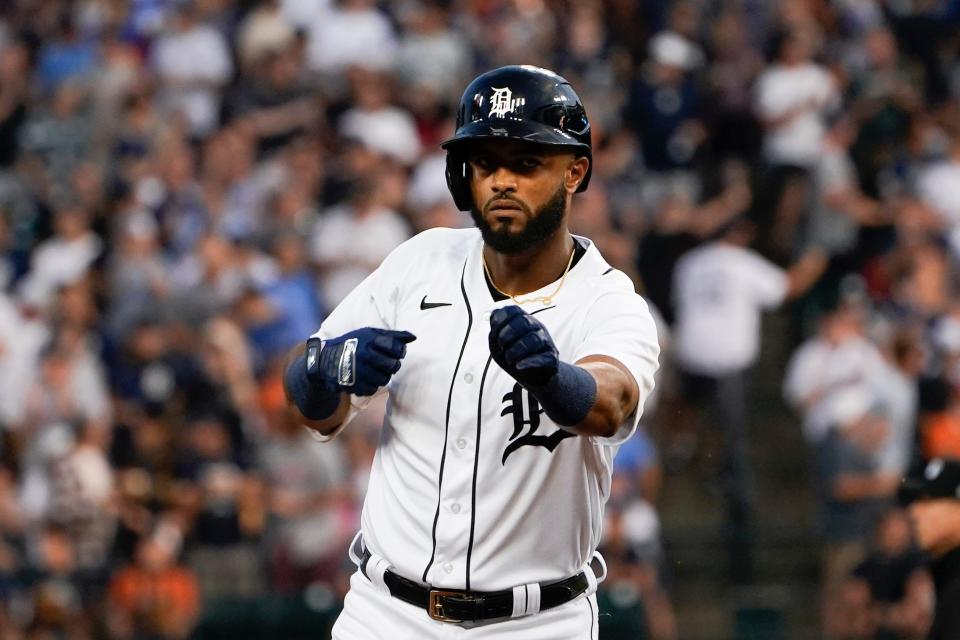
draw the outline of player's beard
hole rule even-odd
[[[506,224],[501,230],[494,230],[476,206],[471,208],[472,219],[479,230],[485,243],[500,254],[514,255],[526,251],[542,243],[560,228],[566,212],[566,190],[562,183],[554,195],[531,216],[527,205],[514,200],[528,216],[525,226],[518,232],[511,232]]]

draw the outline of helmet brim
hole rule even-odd
[[[503,140],[517,140],[542,145],[561,147],[565,147],[582,150],[588,154],[590,150],[589,146],[579,141],[571,135],[556,128],[536,121],[504,118],[495,122],[479,121],[462,126],[455,136],[447,139],[440,143],[441,148],[449,150],[474,140],[498,139]]]

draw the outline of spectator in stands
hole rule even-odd
[[[20,284],[20,294],[25,301],[43,309],[52,302],[52,298],[59,287],[75,284],[101,254],[103,247],[102,239],[90,228],[92,222],[89,213],[73,202],[65,202],[56,208],[53,220],[55,235],[41,243],[33,254],[29,271]]]
[[[259,483],[251,472],[245,444],[232,434],[220,415],[196,415],[185,427],[178,458],[175,464],[177,503],[192,524],[187,528],[194,532],[188,543],[187,564],[198,578],[201,597],[207,603],[230,597],[254,598],[265,592],[255,540],[261,533],[264,525],[264,516]]]
[[[287,414],[279,408],[271,414],[269,434],[266,441],[259,449],[259,460],[264,482],[268,488],[267,498],[270,520],[266,534],[272,588],[282,593],[293,593],[317,581],[335,586],[344,558],[343,552],[353,534],[353,522],[345,523],[342,518],[344,509],[352,498],[352,491],[348,483],[347,455],[338,441],[320,444],[300,425],[292,421]]]
[[[397,48],[396,34],[389,20],[375,5],[374,0],[333,0],[328,11],[316,12],[309,27],[307,46],[307,58],[309,69],[328,77],[341,74],[349,68],[355,66],[381,70],[386,70],[394,64]]]
[[[877,378],[885,373],[886,367],[881,352],[863,333],[864,312],[855,300],[839,299],[834,308],[821,317],[818,334],[803,343],[793,352],[787,367],[783,388],[786,401],[799,412],[803,420],[803,433],[810,444],[816,448],[827,437],[834,422],[834,403],[842,400],[850,389],[868,398],[871,405],[876,398],[873,392],[878,386]]]
[[[343,114],[339,122],[339,132],[345,137],[358,140],[371,150],[404,165],[412,165],[421,153],[421,146],[415,121],[407,111],[392,104],[390,80],[388,76],[366,69],[356,69],[350,75],[354,106]]]
[[[921,171],[918,177],[918,191],[920,196],[942,220],[943,225],[947,228],[952,229],[960,225],[960,188],[957,183],[960,179],[960,129],[955,124],[949,132],[950,140],[943,158],[931,163]]]
[[[222,90],[233,72],[233,64],[228,46],[222,34],[200,20],[196,0],[176,0],[169,29],[156,39],[152,53],[152,63],[161,82],[162,89],[159,97],[166,113],[175,118],[182,118],[190,135],[195,138],[206,138],[218,124]]]
[[[30,560],[21,577],[21,585],[26,595],[28,610],[27,632],[33,637],[58,636],[79,640],[86,640],[94,637],[93,620],[89,619],[84,608],[84,596],[91,596],[96,600],[96,593],[86,592],[77,572],[76,551],[68,535],[56,526],[47,525],[32,536],[29,550]]]
[[[727,224],[717,235],[717,239],[687,253],[678,262],[674,277],[674,293],[676,304],[675,353],[681,376],[687,415],[684,432],[696,433],[697,412],[706,410],[705,424],[721,429],[723,442],[722,467],[719,480],[725,495],[730,526],[731,575],[737,582],[750,582],[753,578],[751,518],[752,504],[748,467],[747,394],[747,372],[758,361],[761,313],[805,292],[823,272],[826,260],[822,252],[813,250],[788,271],[780,269],[749,248],[753,235],[753,223],[741,216]]]
[[[932,620],[934,597],[932,579],[926,567],[923,555],[913,544],[910,523],[905,512],[899,509],[891,509],[877,523],[872,551],[855,568],[842,587],[840,599],[835,603],[836,637],[884,640],[919,640],[926,637]]]
[[[311,256],[320,271],[322,295],[328,305],[334,306],[354,287],[375,269],[391,250],[410,235],[407,224],[397,212],[384,206],[381,199],[383,193],[372,176],[355,184],[348,202],[323,211],[311,238]],[[343,237],[349,237],[354,240],[349,243],[342,242]]]
[[[776,60],[759,76],[756,87],[755,106],[764,128],[764,156],[770,171],[768,192],[763,194],[765,214],[773,217],[769,223],[769,245],[778,256],[789,257],[795,249],[792,244],[798,226],[802,224],[809,196],[810,172],[820,156],[826,128],[825,116],[839,106],[839,96],[835,80],[825,68],[813,61],[818,36],[808,28],[798,28],[777,33],[771,46]]]
[[[700,196],[699,176],[692,170],[695,155],[705,136],[701,115],[702,106],[699,85],[690,74],[703,63],[703,54],[696,45],[675,32],[665,31],[655,36],[650,43],[650,62],[632,88],[624,116],[626,122],[635,132],[640,142],[644,164],[648,172],[642,183],[643,201],[651,209],[670,197],[677,197],[692,203],[698,201]]]
[[[156,531],[146,536],[138,543],[134,562],[115,573],[110,583],[108,625],[110,636],[122,640],[145,640],[152,637],[161,640],[180,640],[189,638],[198,618],[201,601],[196,576],[177,561],[181,545],[180,533],[173,524],[158,526]]]

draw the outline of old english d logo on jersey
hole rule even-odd
[[[574,436],[573,433],[559,429],[549,435],[537,435],[536,433],[540,425],[540,415],[544,412],[537,400],[519,384],[515,384],[512,390],[503,397],[503,401],[506,405],[500,416],[512,415],[514,425],[509,444],[505,448],[501,464],[505,464],[507,457],[522,446],[538,446],[546,448],[551,454],[563,439]],[[524,396],[526,396],[526,419],[524,415]],[[527,431],[521,435],[525,427],[529,427]]]
[[[490,100],[490,110],[488,115],[491,117],[502,117],[514,111],[525,104],[525,99],[521,97],[514,98],[511,89],[507,87],[500,88],[492,87],[493,91]]]

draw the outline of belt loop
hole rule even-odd
[[[588,583],[588,587],[585,593],[586,597],[596,593],[598,584],[604,581],[607,576],[607,567],[604,559],[600,553],[595,551],[590,560],[584,566],[583,571]],[[596,560],[602,569],[602,574],[599,579],[592,566],[593,560]]]
[[[362,569],[362,557],[363,551],[362,532],[358,531],[351,542],[348,551],[348,558],[356,565],[358,569]]]
[[[540,611],[541,597],[541,588],[539,583],[530,583],[528,586],[528,599],[526,611],[527,615],[532,615],[537,613]]]
[[[530,583],[524,585],[513,587],[513,610],[511,614],[513,618],[536,614],[540,611],[541,588],[539,583]]]
[[[390,567],[389,563],[385,559],[378,555],[371,552],[365,568],[365,575],[377,589],[387,595],[391,595],[390,591],[384,580],[384,575]]]
[[[389,589],[384,580],[384,575],[391,566],[385,559],[366,548],[362,538],[362,531],[358,531],[351,543],[348,553],[350,559],[376,588],[387,595],[391,595]]]
[[[513,587],[513,610],[511,614],[512,618],[521,617],[526,615],[527,595],[527,589],[525,585]]]
[[[604,582],[607,577],[608,573],[607,566],[605,560],[602,555],[598,551],[594,551],[591,561],[596,560],[603,570],[602,574],[597,580],[598,584]]]

